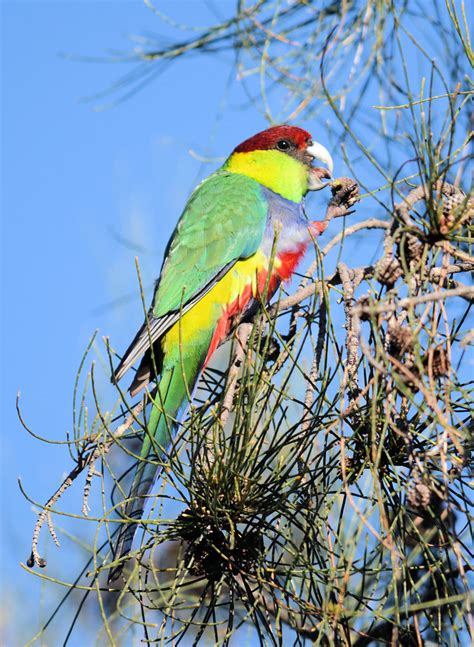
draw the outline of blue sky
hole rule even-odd
[[[125,63],[84,62],[79,56],[103,56],[114,50],[130,50],[129,35],[153,31],[175,39],[176,33],[152,15],[140,0],[132,2],[2,2],[2,139],[2,327],[2,577],[9,587],[9,611],[14,625],[20,602],[29,606],[28,627],[18,629],[21,638],[29,637],[48,612],[36,603],[41,597],[40,583],[18,566],[27,559],[35,516],[15,482],[19,475],[32,498],[45,501],[71,464],[65,447],[37,442],[20,427],[15,410],[15,397],[20,388],[22,413],[34,433],[61,442],[71,426],[73,384],[80,359],[94,329],[110,337],[115,348],[123,350],[141,322],[142,316],[133,257],[138,254],[148,294],[160,267],[163,250],[188,194],[197,181],[212,171],[237,143],[267,125],[256,107],[243,107],[246,95],[229,82],[230,55],[177,61],[136,96],[110,110],[96,110],[105,99],[81,100],[107,88],[131,67]],[[206,3],[196,2],[161,2],[160,7],[186,23],[200,25],[217,20]],[[52,565],[64,564],[64,556],[75,555],[67,566],[73,574],[78,550],[66,536],[59,551],[48,541],[47,555]],[[100,397],[112,407],[114,398],[105,370],[98,377]],[[79,497],[73,493],[64,499],[64,509],[78,509]],[[233,11],[235,2],[219,1],[220,12]],[[340,174],[348,174],[336,150],[334,157]],[[323,134],[326,112],[313,126]],[[189,152],[216,160],[206,165]],[[85,526],[80,537],[87,538],[92,526]],[[328,146],[324,133],[318,140]],[[365,248],[369,259],[374,249]]]

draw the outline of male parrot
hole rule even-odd
[[[251,137],[235,148],[223,166],[198,185],[189,199],[168,245],[148,316],[113,374],[113,381],[118,382],[137,359],[142,358],[130,388],[132,396],[159,376],[159,390],[152,404],[140,454],[142,459],[138,464],[124,512],[125,518],[140,519],[149,492],[157,475],[159,461],[171,442],[177,415],[187,402],[201,372],[218,346],[228,335],[237,317],[257,306],[263,294],[269,300],[281,282],[290,278],[311,240],[325,229],[325,224],[316,222],[309,223],[304,214],[303,201],[308,190],[320,190],[331,176],[333,164],[330,154],[322,145],[314,142],[310,134],[301,128],[283,125],[270,128]],[[113,552],[115,561],[129,553],[137,526],[137,520],[122,524]],[[109,581],[117,580],[125,559],[110,572]],[[314,159],[322,161],[328,168],[311,167]]]

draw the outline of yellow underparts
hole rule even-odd
[[[268,258],[260,251],[249,258],[236,263],[201,300],[186,313],[181,318],[166,334],[163,338],[162,347],[165,355],[178,351],[181,347],[182,357],[186,356],[188,350],[192,351],[192,347],[205,341],[209,343],[216,326],[226,307],[234,302],[240,297],[247,286],[251,285],[252,295],[257,295],[257,281],[258,273],[268,267]],[[278,266],[278,262],[275,258],[274,266]]]
[[[263,150],[240,153],[234,153],[230,156],[225,165],[226,170],[248,176],[287,199],[299,203],[308,190],[308,169],[304,164],[284,153],[274,150]]]

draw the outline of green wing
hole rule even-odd
[[[178,320],[181,315],[195,305],[238,260],[253,255],[258,249],[262,239],[267,219],[267,204],[257,182],[245,176],[222,171],[216,172],[198,186],[191,196],[173,234],[165,255],[165,259],[147,320],[140,329],[115,372],[114,378],[117,382],[128,369],[141,356]]]

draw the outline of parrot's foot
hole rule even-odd
[[[334,218],[345,216],[354,212],[349,209],[356,204],[359,199],[359,186],[353,179],[343,177],[328,183],[331,189],[333,195],[327,207],[325,219],[321,221],[312,221],[308,227],[312,239],[324,233],[330,221]]]
[[[308,228],[310,233],[311,237],[314,238],[322,234],[326,229],[329,223],[328,219],[323,221],[313,221],[310,223]]]
[[[329,221],[334,218],[345,216],[353,212],[349,210],[359,201],[359,185],[351,178],[344,177],[342,178],[338,178],[330,183],[331,189],[333,196],[328,204],[325,221]]]

